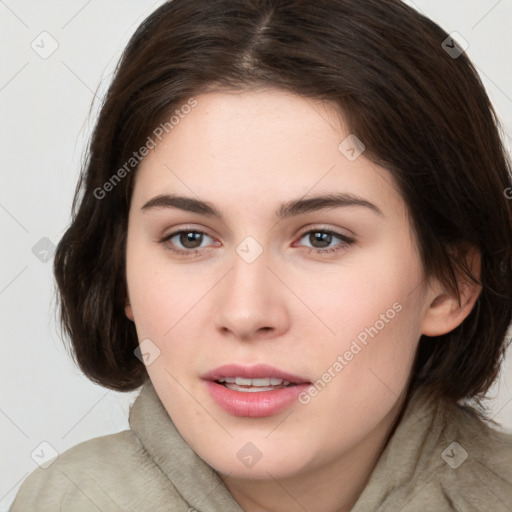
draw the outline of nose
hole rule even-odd
[[[254,261],[249,263],[236,253],[233,259],[233,267],[223,280],[216,298],[215,322],[218,329],[225,335],[229,334],[234,338],[245,341],[260,339],[269,339],[283,334],[289,327],[289,313],[287,309],[287,303],[286,288],[281,280],[276,276],[277,272],[269,267],[268,255],[264,252]]]

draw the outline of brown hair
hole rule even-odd
[[[91,380],[116,390],[134,390],[148,377],[145,367],[133,353],[138,345],[134,324],[126,318],[125,246],[129,206],[136,167],[131,158],[160,124],[168,121],[173,111],[196,95],[213,88],[277,87],[308,97],[334,102],[350,129],[366,145],[365,157],[390,170],[410,211],[426,275],[439,277],[448,289],[458,291],[455,275],[462,269],[469,275],[462,248],[475,246],[481,253],[481,293],[471,313],[457,329],[437,338],[421,337],[410,386],[426,385],[434,392],[454,400],[482,395],[496,378],[506,347],[506,332],[512,318],[512,204],[503,193],[511,186],[510,167],[499,136],[497,118],[475,69],[464,53],[457,57],[442,45],[449,36],[438,25],[397,0],[175,0],[164,3],[140,25],[125,50],[100,111],[73,204],[73,221],[57,247],[54,268],[59,290],[62,327],[70,337],[76,362]]]

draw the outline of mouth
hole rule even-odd
[[[231,390],[242,392],[260,392],[273,391],[296,385],[296,384],[286,380],[278,378],[258,378],[252,379],[240,377],[224,377],[216,380],[217,383],[222,385]]]
[[[304,378],[266,364],[260,364],[249,366],[234,364],[228,364],[219,367],[201,376],[202,379],[220,384],[231,390],[243,392],[271,391],[302,384],[311,384],[311,382]]]
[[[231,415],[257,418],[276,415],[294,404],[301,392],[310,386],[311,382],[306,379],[271,366],[262,364],[247,366],[235,364],[229,364],[217,368],[201,376],[211,397],[215,403]]]

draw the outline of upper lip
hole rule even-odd
[[[233,363],[218,367],[200,376],[203,380],[215,381],[221,378],[232,377],[240,377],[249,379],[274,378],[288,381],[293,384],[309,383],[308,380],[300,376],[295,375],[272,366],[264,364],[258,364],[250,366],[242,365]]]

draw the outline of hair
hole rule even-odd
[[[114,390],[129,391],[141,386],[148,377],[144,364],[133,354],[138,345],[135,326],[124,314],[127,295],[125,260],[128,214],[137,164],[132,160],[160,125],[169,133],[169,116],[195,96],[213,90],[241,90],[259,87],[279,88],[302,96],[331,102],[352,133],[365,143],[365,157],[390,171],[407,206],[425,275],[438,278],[448,290],[460,295],[457,280],[461,274],[481,285],[481,292],[470,314],[456,329],[442,336],[420,339],[408,389],[427,386],[432,393],[456,400],[482,396],[497,377],[508,344],[507,331],[512,319],[512,202],[506,198],[511,182],[511,167],[500,138],[500,124],[475,68],[464,53],[458,55],[445,51],[448,34],[432,21],[397,0],[174,0],[164,3],[139,26],[125,49],[100,109],[73,201],[72,222],[56,248],[54,270],[58,287],[61,326],[71,340],[73,357],[84,373],[93,381]],[[477,248],[481,257],[481,276],[473,276],[467,262],[468,249]]]

